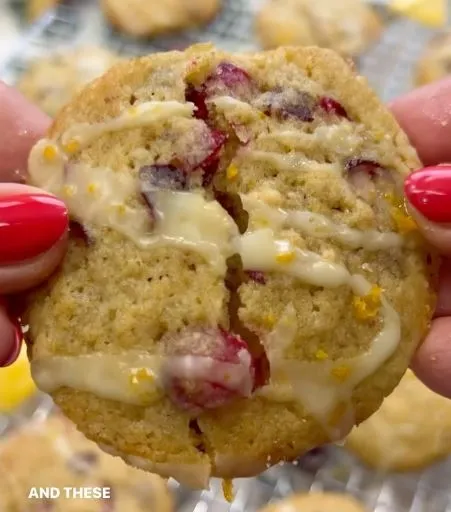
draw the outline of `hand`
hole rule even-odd
[[[419,349],[411,366],[419,378],[434,391],[451,399],[451,165],[437,167],[438,164],[451,163],[451,78],[441,82],[424,87],[394,102],[391,106],[392,110],[418,152],[420,157],[426,168],[415,172],[405,181],[405,191],[413,214],[426,238],[440,251],[443,256],[439,280],[438,303],[431,329],[424,343]]]
[[[17,92],[0,82],[0,125],[1,129],[0,144],[0,296],[23,291],[40,283],[50,276],[60,262],[65,252],[67,240],[68,213],[64,203],[43,191],[24,184],[26,176],[28,154],[34,143],[43,136],[50,123],[50,119],[29,103]],[[6,299],[0,297],[0,366],[7,366],[15,360],[20,350],[22,335],[17,321],[14,317]]]

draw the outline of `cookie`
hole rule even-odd
[[[170,512],[174,510],[171,497],[164,480],[157,476],[129,467],[119,459],[103,453],[93,442],[89,441],[77,431],[71,423],[55,416],[42,423],[26,425],[3,440],[0,445],[0,493],[2,501],[2,510],[9,512],[25,510],[39,510],[57,512],[102,512],[109,511],[146,512],[150,511]],[[78,497],[66,493],[65,488],[76,489],[79,493],[82,488],[97,488],[95,499]],[[39,496],[35,493],[44,488],[56,488],[61,495],[52,499]],[[26,453],[26,458],[19,456]],[[105,489],[103,497],[101,489]],[[35,494],[30,495],[33,489]]]
[[[136,465],[175,478],[191,486],[206,486],[211,475],[227,478],[251,476],[282,460],[292,460],[312,448],[343,436],[377,409],[383,398],[397,385],[429,324],[432,300],[425,257],[415,224],[405,213],[402,197],[403,178],[421,163],[391,114],[343,60],[330,50],[291,48],[248,55],[230,54],[199,44],[186,51],[156,54],[119,65],[88,87],[58,116],[46,139],[39,142],[30,154],[29,171],[32,183],[65,199],[75,226],[63,267],[47,285],[29,297],[25,319],[34,379],[86,435]]]
[[[426,467],[432,463],[451,454],[451,403],[448,399],[436,394],[428,388],[409,370],[393,393],[385,400],[381,408],[370,418],[357,428],[353,430],[347,439],[346,446],[366,463],[377,469],[392,471],[406,471],[420,469]]]
[[[344,55],[351,57],[357,57],[367,49],[380,35],[383,24],[373,9],[361,0],[314,0],[270,0],[260,11],[256,19],[256,32],[263,48],[268,49],[284,45],[318,46],[332,49]]]
[[[353,497],[347,494],[319,492],[313,492],[309,494],[298,494],[263,508],[260,512],[365,512],[363,505]]]
[[[221,0],[167,0],[163,1],[147,0],[102,0],[102,6],[106,16],[114,27],[132,36],[141,37],[151,36],[205,25],[215,17],[221,8]]]
[[[58,4],[59,0],[27,0],[26,7],[26,12],[27,18],[29,22],[33,22],[37,20],[47,12],[50,9],[54,7]]]
[[[96,47],[80,47],[73,50],[57,53],[36,60],[22,76],[17,85],[18,89],[32,102],[39,106],[42,110],[52,117],[87,83],[101,75],[117,62],[119,58],[107,50]]]
[[[428,44],[417,64],[414,81],[416,86],[420,86],[445,78],[451,74],[451,32],[445,32],[435,36]]]

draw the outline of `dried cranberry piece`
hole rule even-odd
[[[203,177],[203,185],[206,186],[211,183],[218,168],[219,160],[219,153],[221,149],[224,145],[227,140],[227,135],[222,132],[218,130],[212,130],[210,136],[211,134],[211,149],[209,155],[198,165],[204,170]]]
[[[159,189],[176,190],[183,190],[187,188],[188,184],[187,174],[182,170],[173,165],[167,164],[169,165],[150,165],[141,167],[139,171],[139,176],[141,184],[141,189],[144,194],[146,189],[151,190]]]
[[[271,116],[279,117],[283,119],[295,118],[305,122],[312,122],[314,118],[315,99],[309,93],[302,91],[274,91],[263,94],[257,102],[257,105],[266,115]]]
[[[350,158],[345,164],[345,168],[349,173],[364,172],[372,178],[380,174],[382,170],[382,168],[380,164],[374,161],[360,158]]]
[[[87,245],[91,245],[95,242],[92,236],[89,232],[88,229],[78,222],[71,219],[69,226],[69,232],[72,237],[78,239],[82,241]]]
[[[166,340],[168,358],[163,371],[165,385],[168,395],[177,406],[192,413],[198,413],[204,410],[220,407],[236,398],[250,396],[254,388],[255,382],[255,371],[254,362],[245,341],[238,336],[223,329],[190,330],[185,331],[176,336]]]
[[[349,119],[348,115],[346,111],[342,105],[337,101],[330,97],[325,96],[320,98],[319,103],[320,108],[326,112],[326,113],[331,114]]]
[[[226,95],[242,98],[249,98],[256,88],[251,77],[245,70],[229,62],[221,62],[207,79],[205,83],[205,89],[208,96]]]
[[[259,271],[247,271],[246,273],[249,278],[250,279],[255,282],[262,285],[266,284],[266,278],[263,272]]]
[[[199,119],[206,120],[208,117],[208,109],[206,103],[206,95],[204,86],[197,88],[189,84],[185,92],[185,97],[186,101],[193,103],[196,107],[194,114],[195,117]]]

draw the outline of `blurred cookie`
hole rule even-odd
[[[102,6],[106,16],[112,24],[120,30],[130,35],[140,37],[151,36],[168,32],[186,29],[206,24],[214,18],[220,9],[222,0],[166,0],[162,1],[154,0],[102,0]]]
[[[18,89],[31,101],[52,117],[87,83],[101,75],[120,59],[106,49],[88,46],[57,53],[35,60],[30,67],[22,76],[17,85]]]
[[[79,95],[58,117],[49,134],[32,150],[28,170],[33,184],[64,198],[78,229],[73,232],[64,265],[49,283],[30,297],[26,315],[33,377],[85,434],[134,464],[178,479],[192,486],[206,486],[211,475],[227,478],[254,475],[281,460],[292,460],[315,446],[346,436],[354,424],[365,420],[398,383],[431,317],[432,298],[422,245],[414,222],[406,215],[402,195],[404,177],[421,162],[393,117],[359,76],[333,51],[314,48],[288,48],[254,54],[231,54],[201,44],[184,51],[155,54],[118,65]]]
[[[27,0],[26,5],[26,9],[27,19],[31,22],[35,21],[45,14],[45,12],[54,7],[59,3],[59,0]]]
[[[317,46],[329,48],[349,57],[357,57],[367,49],[380,35],[382,28],[382,22],[371,7],[361,0],[270,0],[262,9],[256,17],[256,31],[261,43],[264,48],[272,48],[285,45]]]
[[[346,446],[368,464],[381,470],[404,471],[413,470],[425,467],[438,459],[448,456],[451,452],[451,401],[434,393],[428,388],[409,370],[393,393],[384,401],[381,408],[348,436]]]
[[[69,421],[53,417],[40,424],[35,423],[23,426],[20,430],[11,434],[0,442],[0,492],[2,508],[5,512],[28,510],[60,512],[104,512],[109,511],[146,512],[152,511],[169,512],[174,511],[171,497],[167,489],[165,481],[158,476],[143,472],[129,467],[121,460],[104,453],[92,442],[79,433]],[[86,498],[75,498],[65,494],[65,488],[81,490],[81,488],[94,488],[107,489],[110,497]],[[32,488],[38,491],[47,488],[57,488],[60,492],[60,497],[53,499],[29,497]]]
[[[446,32],[437,35],[429,42],[418,63],[415,73],[415,83],[418,87],[444,78],[451,75],[451,32]]]
[[[292,496],[277,503],[272,504],[262,509],[260,512],[365,512],[363,505],[353,497],[347,494],[319,492],[313,492],[309,494],[301,494]]]

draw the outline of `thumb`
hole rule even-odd
[[[451,165],[444,164],[424,168],[416,171],[407,177],[404,187],[410,210],[425,238],[444,255],[451,256]]]

